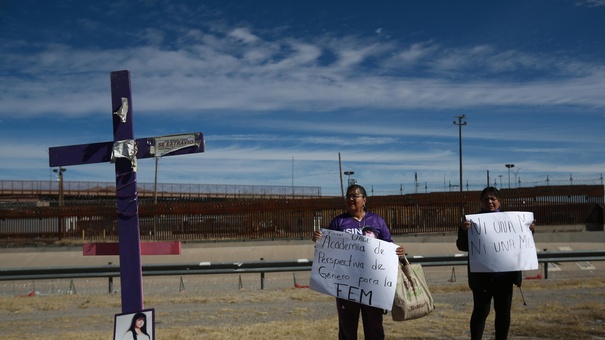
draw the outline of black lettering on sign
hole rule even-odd
[[[471,234],[475,234],[479,235],[483,234],[487,234],[487,228],[485,224],[486,223],[481,222],[481,221],[480,217],[477,222],[477,223],[471,220],[471,228],[470,230]]]
[[[366,291],[361,288],[344,284],[336,283],[336,296],[339,298],[364,304],[372,306],[372,302],[373,290]]]
[[[481,254],[486,252],[486,248],[484,244],[482,244],[481,239],[478,239],[477,242],[473,241],[470,241],[470,246],[469,248],[470,254],[474,255],[475,254]]]
[[[497,252],[508,252],[508,251],[516,249],[515,243],[513,239],[508,239],[510,240],[495,242],[494,245],[494,250]]]

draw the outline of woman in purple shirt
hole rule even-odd
[[[366,206],[367,196],[365,189],[359,185],[352,185],[347,189],[346,202],[347,212],[337,216],[331,221],[328,229],[378,238],[383,241],[392,242],[391,234],[384,220],[378,215],[365,210]],[[358,324],[360,312],[362,319],[365,339],[384,339],[385,337],[383,326],[383,310],[375,307],[364,305],[352,301],[336,298],[339,323],[339,340],[346,340],[357,339]],[[314,234],[312,239],[315,243],[322,235],[321,231],[317,230]],[[405,253],[404,247],[398,247],[395,254],[402,257]]]

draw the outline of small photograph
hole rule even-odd
[[[136,313],[120,314],[115,315],[114,330],[114,340],[154,340],[154,309],[147,309]]]

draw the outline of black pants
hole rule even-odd
[[[356,340],[357,336],[359,317],[361,311],[364,333],[365,340],[383,340],[385,337],[383,326],[383,310],[378,308],[365,305],[350,301],[336,298],[336,301],[338,313],[339,325],[339,340]]]
[[[495,340],[506,340],[507,338],[511,320],[510,315],[513,292],[513,284],[509,282],[501,283],[496,281],[492,283],[491,287],[486,290],[473,290],[474,307],[470,322],[471,340],[482,340],[486,319],[490,313],[492,297],[494,301],[495,323]]]

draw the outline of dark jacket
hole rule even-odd
[[[493,286],[496,283],[503,284],[507,283],[514,284],[520,287],[522,282],[522,271],[485,273],[480,273],[470,272],[470,264],[467,265],[469,287],[472,290],[486,290]],[[468,232],[458,227],[458,237],[456,241],[457,248],[462,251],[468,251]]]

